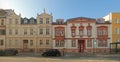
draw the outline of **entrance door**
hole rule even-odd
[[[84,52],[84,40],[78,40],[79,52]]]
[[[28,50],[28,40],[23,40],[23,52],[27,52]]]

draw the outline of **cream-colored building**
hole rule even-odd
[[[44,9],[44,12],[41,14],[37,14],[36,20],[35,18],[29,18],[31,19],[26,18],[22,18],[20,13],[18,16],[14,11],[15,10],[8,9],[6,10],[0,9],[0,21],[4,21],[0,23],[1,24],[0,27],[1,25],[0,30],[0,49],[14,48],[19,50],[21,52],[27,52],[31,51],[40,52],[44,51],[46,49],[52,48],[52,34],[51,30],[52,28],[51,29],[52,25],[52,15],[46,13]],[[3,33],[4,32],[6,33]]]

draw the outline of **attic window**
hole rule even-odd
[[[31,24],[34,24],[34,20],[32,18],[30,21]]]
[[[27,19],[25,19],[24,21],[25,25],[27,23]]]

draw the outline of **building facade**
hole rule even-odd
[[[112,36],[111,40],[112,39],[111,43],[113,43],[120,42],[120,13],[118,12],[113,12],[107,15],[108,16],[103,17],[106,21],[110,21],[111,23],[111,30],[112,32],[111,33],[111,38]],[[114,45],[111,46],[116,47]],[[120,48],[120,45],[118,45],[119,46]]]
[[[63,51],[64,50],[66,52],[109,52],[109,44],[111,40],[111,37],[109,31],[110,33],[110,26],[111,24],[107,21],[102,20],[104,19],[95,19],[83,17],[80,17],[76,18],[69,19],[65,22],[63,24],[63,21],[60,25],[60,20],[57,20],[56,23],[53,24],[53,40],[54,38],[53,43],[53,47],[57,49],[59,49]],[[63,33],[63,37],[62,35]],[[64,45],[61,45],[62,44]]]
[[[31,52],[29,51],[33,52],[31,51],[39,52],[44,51],[44,50],[52,48],[52,30],[51,32],[52,28],[52,15],[46,13],[44,9],[44,12],[41,14],[37,14],[37,18],[36,19],[34,18],[29,18],[31,19],[26,18],[22,18],[20,14],[18,15],[14,12],[15,11],[10,9],[6,10],[1,9],[0,12],[0,18],[1,24],[0,31],[1,35],[0,36],[1,40],[0,42],[2,46],[0,46],[0,49],[13,48],[17,49],[21,52]]]
[[[59,49],[60,51],[69,52],[108,52],[109,50],[109,44],[111,41],[111,23],[108,21],[104,21],[104,19],[96,19],[84,17],[80,17],[68,19],[67,19],[65,23],[63,19],[57,19],[56,22],[53,22],[53,18],[52,14],[47,14],[44,9],[44,12],[40,14],[39,15],[38,13],[36,18],[30,17],[32,18],[22,18],[20,13],[18,16],[14,11],[14,10],[9,9],[3,10],[5,9],[0,9],[0,49],[7,49],[11,48],[18,49],[19,52],[42,52],[48,49]],[[116,22],[117,24],[117,21]]]

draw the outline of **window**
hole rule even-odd
[[[60,30],[60,36],[64,36],[63,30]]]
[[[98,47],[107,47],[107,41],[105,40],[98,40]]]
[[[33,46],[33,40],[30,40],[30,46]]]
[[[79,31],[80,36],[83,36],[83,30],[81,28]]]
[[[4,25],[4,20],[1,20],[1,25]]]
[[[49,29],[46,29],[46,35],[49,35]]]
[[[30,35],[33,35],[33,29],[30,29]]]
[[[49,40],[46,40],[46,45],[49,45]]]
[[[107,35],[107,33],[105,29],[103,31],[103,35]]]
[[[75,30],[72,30],[72,36],[75,36]]]
[[[76,47],[76,41],[74,40],[71,41],[72,47]]]
[[[24,21],[24,24],[27,24],[28,20],[26,18]]]
[[[114,31],[115,34],[119,34],[119,28],[115,28]]]
[[[15,24],[18,24],[18,19],[15,19]]]
[[[59,45],[59,41],[57,39],[55,42],[55,46],[58,47]]]
[[[9,46],[13,45],[12,44],[11,40],[9,40]]]
[[[4,29],[0,29],[0,35],[5,35],[6,31]]]
[[[60,47],[64,47],[64,40],[63,40],[61,41],[60,42]]]
[[[40,18],[40,24],[43,24],[43,18]]]
[[[43,29],[40,29],[40,35],[44,34],[43,33]]]
[[[46,24],[49,24],[49,18],[46,18]]]
[[[0,46],[3,46],[4,42],[3,44],[3,40],[0,40]]]
[[[87,47],[92,47],[92,41],[91,40],[87,40]]]
[[[15,29],[15,35],[18,35],[18,29]]]
[[[9,29],[9,35],[12,35],[12,29]]]
[[[12,19],[9,19],[9,24],[12,24]]]
[[[43,43],[41,39],[40,41],[40,45],[44,44]]]
[[[87,29],[87,35],[90,36],[91,36],[91,29]]]
[[[15,40],[15,45],[18,46],[18,40]]]
[[[116,38],[115,42],[119,42],[118,38],[117,40]]]
[[[57,29],[55,33],[56,33],[56,36],[59,36],[59,31]]]
[[[117,18],[115,18],[114,23],[117,24],[119,23],[119,19]]]
[[[31,19],[30,22],[32,24],[34,24],[34,19]]]
[[[27,35],[27,29],[24,29],[24,35]]]

